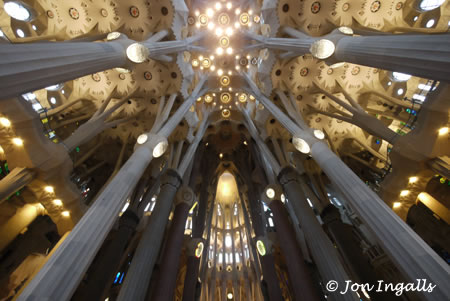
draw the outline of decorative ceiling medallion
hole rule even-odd
[[[151,72],[147,71],[145,71],[144,74],[144,78],[147,80],[151,80],[152,79],[152,75]]]
[[[245,103],[247,100],[247,95],[245,93],[241,93],[243,94],[240,94],[238,98],[241,103]]]
[[[100,11],[100,12],[103,17],[107,17],[108,15],[108,11],[106,9],[102,8]]]
[[[259,23],[260,21],[260,17],[259,16],[255,16],[254,15],[253,20],[255,23]]]
[[[247,13],[242,13],[240,16],[239,20],[242,26],[243,25],[248,25],[250,21],[250,17],[249,16]]]
[[[220,79],[220,83],[224,86],[228,86],[230,83],[230,78],[227,76],[222,76]]]
[[[192,62],[192,66],[194,67],[198,67],[199,65],[200,64],[198,59],[193,59]]]
[[[69,14],[72,19],[77,20],[79,19],[79,13],[77,9],[75,8],[70,8],[69,10]]]
[[[208,93],[205,97],[205,102],[207,103],[211,103],[213,101],[213,97],[209,94]]]
[[[255,56],[253,59],[252,57],[251,64],[253,65],[257,65],[258,61],[258,60]]]
[[[126,75],[124,73],[120,73],[119,75],[119,79],[124,80],[126,79]]]
[[[342,11],[347,12],[349,10],[350,6],[350,4],[346,2],[346,4],[345,2],[342,6]]]
[[[327,73],[329,75],[331,75],[333,72],[333,68],[328,68]]]
[[[356,75],[360,73],[360,67],[358,66],[356,66],[352,68],[351,73],[352,75]]]
[[[311,6],[311,11],[313,14],[317,14],[320,10],[321,9],[321,5],[320,2],[316,1],[317,2],[313,2]]]
[[[131,6],[129,10],[130,15],[135,18],[139,17],[139,9],[135,6]]]
[[[224,92],[226,93],[222,93],[221,96],[221,101],[226,104],[227,103],[231,101],[231,97],[230,93]]]
[[[225,109],[223,110],[222,111],[222,115],[225,119],[226,118],[230,117],[231,113],[230,110],[226,109]]]
[[[378,12],[381,7],[381,2],[377,0],[375,1],[373,1],[370,7],[370,11],[373,13]]]
[[[189,16],[187,20],[189,25],[193,25],[195,22],[195,18],[191,16]]]
[[[46,15],[50,18],[54,18],[54,14],[51,10],[47,10],[46,13]]]
[[[247,58],[243,57],[239,60],[239,64],[243,66],[247,65],[248,63],[248,62]]]
[[[97,73],[93,73],[95,74],[91,74],[93,75],[91,76],[94,81],[96,82],[100,82],[101,78],[99,74]]]
[[[303,67],[300,71],[300,75],[303,77],[307,76],[309,72],[309,69],[307,67]]]
[[[205,68],[209,68],[211,65],[211,60],[208,58],[204,58],[202,62],[202,66]]]
[[[397,3],[395,8],[397,9],[395,10],[401,10],[403,7],[403,2],[399,2]]]
[[[203,26],[206,26],[208,23],[208,16],[204,14],[202,14],[197,18],[199,19],[199,23]]]
[[[229,14],[223,13],[219,15],[218,20],[219,24],[224,25],[228,25],[230,20],[229,16],[227,15]]]
[[[228,47],[229,45],[229,41],[228,37],[224,36],[220,38],[220,46],[224,48]]]

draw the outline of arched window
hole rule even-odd
[[[30,12],[25,6],[18,2],[10,1],[11,2],[6,2],[4,5],[4,9],[9,16],[17,20],[22,21],[29,21],[31,18],[31,14]]]

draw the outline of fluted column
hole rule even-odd
[[[14,44],[2,44],[0,51],[0,99],[4,99],[16,96],[31,91],[37,90],[51,85],[57,83],[65,82],[85,75],[117,67],[122,67],[127,64],[126,47],[134,42],[124,37],[112,42],[75,42],[71,43],[61,42],[34,43]]]
[[[369,262],[369,258],[363,255],[361,248],[354,238],[353,230],[351,225],[344,224],[341,219],[340,214],[338,209],[332,205],[328,205],[322,213],[321,216],[327,229],[331,234],[346,263],[349,265],[358,278],[359,283],[368,283],[371,285],[377,285],[378,280],[374,269]],[[370,294],[371,299],[375,301],[393,301],[397,299],[392,293],[371,291]]]
[[[334,57],[338,61],[354,63],[382,69],[400,72],[426,78],[439,80],[448,82],[450,79],[450,34],[443,34],[418,35],[406,34],[397,34],[377,36],[364,36],[355,37],[345,36],[337,41]]]
[[[139,222],[138,216],[132,210],[126,210],[119,219],[119,227],[115,236],[107,247],[104,253],[100,253],[99,262],[93,274],[89,273],[87,286],[84,288],[79,300],[101,300],[105,292],[113,282],[115,274],[119,268],[121,258],[129,240],[134,232]]]
[[[160,274],[155,285],[155,291],[153,294],[152,300],[165,301],[163,300],[172,301],[176,287],[177,273],[179,265],[183,242],[186,220],[189,213],[190,206],[192,206],[194,194],[190,188],[186,187],[180,191],[182,195],[178,195],[178,203],[175,207],[171,226],[168,234],[163,256],[161,262]]]
[[[0,203],[2,202],[11,195],[28,184],[33,180],[35,176],[35,172],[27,168],[17,167],[10,172],[7,176],[0,180]]]
[[[274,198],[265,197],[272,212],[275,223],[275,227],[277,231],[277,237],[284,256],[288,263],[287,268],[292,289],[293,290],[294,300],[300,300],[303,298],[310,301],[319,300],[319,298],[309,274],[308,268],[305,263],[300,247],[297,243],[294,231],[291,224],[290,225],[286,210],[279,198],[281,197],[281,188],[277,189],[276,187],[268,186],[268,189],[272,189],[275,193]]]
[[[305,235],[306,239],[315,263],[325,284],[330,280],[334,280],[338,282],[340,286],[345,285],[345,281],[350,279],[341,263],[337,252],[329,239],[323,230],[314,213],[307,202],[306,198],[300,188],[301,186],[298,180],[298,176],[295,170],[291,167],[284,167],[278,176],[279,181],[298,218]],[[340,294],[337,292],[330,294],[329,298],[332,300],[359,300],[354,293]]]
[[[137,145],[134,152],[107,186],[99,195],[87,212],[60,246],[19,296],[18,300],[68,300],[72,295],[115,221],[126,199],[130,194],[152,159],[154,154],[160,157],[164,152],[168,137],[176,126],[182,119],[185,114],[196,100],[206,79],[202,77],[189,98],[185,100],[175,113],[158,132],[158,135],[147,133],[147,138],[145,142]]]
[[[147,287],[150,280],[153,268],[157,258],[164,234],[164,230],[171,210],[173,200],[177,191],[181,184],[181,178],[177,172],[172,169],[168,169],[162,179],[161,184],[160,192],[157,198],[155,207],[132,260],[132,262],[118,296],[118,300],[144,300],[146,295]]]
[[[341,192],[349,204],[370,229],[382,247],[403,274],[411,281],[418,279],[427,279],[437,285],[432,293],[425,292],[420,293],[425,300],[450,300],[450,283],[443,279],[448,279],[450,272],[449,266],[403,221],[390,209],[378,195],[362,182],[360,178],[329,149],[327,145],[312,136],[311,129],[307,128],[301,128],[297,125],[266,97],[262,94],[251,79],[245,75],[247,81],[255,95],[274,116],[297,140],[293,145],[311,154],[311,155],[333,183]],[[295,184],[292,184],[290,189],[295,196]],[[301,144],[297,143],[300,136],[303,140]],[[305,150],[305,142],[309,151]],[[282,177],[282,171],[278,177]],[[283,185],[284,190],[288,189]]]

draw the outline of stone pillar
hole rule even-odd
[[[35,176],[35,172],[27,168],[19,167],[15,167],[7,176],[0,180],[0,203],[7,199],[7,198],[20,189],[29,184],[33,180]]]
[[[448,34],[412,35],[414,34],[394,34],[390,35],[357,37],[347,36],[341,38],[337,41],[334,56],[337,61],[354,63],[382,69],[405,73],[421,77],[443,81],[449,81],[450,77],[450,40]]]
[[[18,300],[69,300],[114,223],[127,197],[129,196],[152,159],[156,147],[156,155],[161,156],[164,152],[164,147],[167,143],[167,138],[195,101],[206,79],[202,77],[189,98],[184,102],[160,130],[158,135],[147,133],[147,140],[142,144],[136,146],[135,151],[108,185],[100,194],[66,239],[19,296]]]
[[[192,190],[188,187],[184,187],[180,190],[181,194],[180,193],[177,198],[178,203],[175,208],[171,226],[168,235],[161,263],[160,273],[155,286],[155,290],[153,294],[152,300],[165,301],[172,301],[176,287],[177,274],[182,250],[184,235],[186,220],[189,213],[190,206],[192,206],[194,194]]]
[[[117,67],[124,67],[127,63],[126,48],[134,42],[124,37],[112,42],[76,42],[72,43],[62,42],[35,43],[15,44],[3,44],[0,50],[0,99],[4,99],[14,97],[27,92],[41,89],[56,83],[64,82],[89,74]]]
[[[332,280],[337,281],[340,287],[345,286],[345,281],[350,279],[340,261],[338,253],[323,230],[312,209],[307,202],[306,198],[300,188],[301,186],[298,180],[298,176],[295,170],[291,167],[284,167],[278,176],[279,181],[298,218],[305,235],[307,243],[311,250],[311,253],[325,284]],[[329,299],[334,300],[358,300],[357,296],[353,293],[342,294],[336,293],[330,293]]]
[[[147,226],[143,234],[135,253],[130,267],[121,288],[117,300],[145,300],[147,289],[163,238],[164,234],[164,230],[168,220],[172,205],[172,202],[181,184],[181,177],[174,169],[168,169],[161,181],[161,185],[160,192],[157,198],[155,207],[151,215]]]
[[[450,273],[450,268],[413,230],[390,209],[378,195],[362,182],[360,178],[329,149],[327,145],[312,137],[310,128],[301,128],[285,115],[280,109],[261,93],[256,85],[248,76],[244,74],[252,92],[291,134],[297,139],[301,137],[307,145],[308,151],[332,182],[339,190],[352,208],[371,230],[378,242],[403,274],[411,281],[418,279],[427,279],[438,286],[431,293],[425,292],[419,293],[426,300],[450,300],[450,283],[445,281]],[[294,196],[300,194],[296,187],[297,184],[291,184],[289,189]],[[283,179],[283,170],[279,175],[279,181],[295,183],[295,179]],[[295,143],[300,148],[306,144]],[[287,185],[282,185],[287,193]],[[286,169],[285,174],[290,172]]]
[[[289,224],[289,219],[285,208],[280,200],[281,194],[281,188],[279,188],[274,185],[269,185],[266,190],[271,189],[274,191],[275,195],[272,197],[267,196],[264,190],[263,196],[272,212],[275,223],[275,227],[277,231],[277,237],[284,256],[287,262],[287,268],[295,301],[304,298],[307,300],[316,301],[320,300],[312,282],[307,266],[302,255],[302,252],[296,240],[295,234],[291,224]]]
[[[187,261],[186,275],[184,281],[183,296],[182,301],[194,301],[195,295],[195,290],[197,286],[197,281],[199,273],[200,258],[198,258],[193,254],[189,254]],[[198,213],[196,218],[193,222],[192,239],[200,239],[203,233],[204,227],[204,222],[205,218],[208,199],[208,186],[202,183],[199,200],[199,206]],[[215,205],[215,203],[213,199],[211,210],[209,211],[208,225],[210,228]],[[208,256],[209,239],[207,239],[205,244],[204,251],[202,256]]]
[[[27,204],[17,210],[14,216],[9,219],[9,220],[0,227],[0,251],[9,245],[21,232],[25,228],[34,221],[35,218],[39,215],[43,215],[45,212],[44,207],[39,203],[35,204]]]
[[[333,238],[344,259],[347,264],[358,278],[358,283],[366,283],[377,286],[378,285],[377,280],[376,273],[373,267],[370,265],[369,260],[362,252],[360,245],[356,242],[351,225],[345,224],[341,221],[339,210],[332,205],[328,205],[322,213],[321,216],[327,229]],[[395,301],[399,297],[395,297],[392,293],[384,292],[379,292],[373,291],[369,292],[372,301]]]
[[[105,252],[99,254],[99,261],[94,271],[88,275],[87,284],[83,289],[79,300],[102,300],[106,297],[104,295],[111,285],[114,279],[115,274],[119,268],[119,264],[129,240],[136,229],[139,222],[138,216],[132,210],[126,210],[119,219],[119,227],[115,236],[108,245]]]

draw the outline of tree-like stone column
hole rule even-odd
[[[161,270],[155,286],[155,291],[153,294],[152,300],[165,301],[172,301],[175,293],[177,275],[181,254],[183,242],[186,220],[194,200],[194,192],[188,187],[184,187],[179,192],[177,199],[178,204],[175,207],[171,226],[167,236],[167,240],[164,253],[161,262],[162,269]]]
[[[164,230],[168,220],[172,206],[173,200],[182,182],[182,178],[189,164],[192,160],[199,143],[206,129],[209,114],[205,114],[193,143],[189,146],[184,157],[177,170],[172,169],[168,169],[162,181],[160,192],[157,198],[155,207],[153,211],[148,224],[143,234],[136,251],[124,282],[119,293],[118,300],[135,300],[137,301],[145,299],[148,286],[164,235]],[[183,193],[193,193],[192,190],[184,190]]]
[[[61,42],[15,44],[2,44],[0,51],[0,99],[10,98],[31,91],[37,90],[58,83],[64,82],[89,74],[117,67],[124,67],[127,63],[126,48],[134,42],[123,35],[117,40],[109,42],[75,42],[71,43]]]
[[[7,199],[10,196],[17,191],[30,183],[34,178],[36,174],[33,170],[27,168],[17,167],[10,172],[7,176],[0,180],[0,203]]]
[[[252,92],[284,127],[294,136],[298,148],[304,151],[308,151],[329,178],[342,194],[353,209],[372,231],[378,242],[403,274],[411,281],[418,279],[427,279],[438,286],[431,293],[425,292],[419,293],[426,300],[450,300],[450,284],[447,280],[450,274],[450,268],[414,231],[391,210],[378,195],[362,182],[360,178],[328,148],[326,144],[313,137],[310,128],[301,128],[296,124],[265,96],[260,91],[251,79],[245,76]],[[283,180],[283,170],[279,176],[280,181],[286,182],[283,186],[287,193],[287,183],[295,183],[295,179],[291,176]],[[297,184],[291,184],[289,189],[293,195],[301,195],[300,191],[295,192],[298,188]],[[289,172],[285,171],[287,177]]]
[[[303,298],[312,301],[320,299],[315,289],[307,267],[303,258],[301,249],[297,243],[294,231],[291,224],[290,225],[286,210],[280,200],[281,196],[281,188],[273,185],[269,185],[264,193],[262,197],[267,203],[272,212],[275,223],[275,227],[277,231],[277,236],[284,256],[289,263],[287,268],[295,301]],[[274,195],[269,197],[270,192],[274,192]]]
[[[185,100],[175,113],[158,132],[158,135],[148,133],[146,141],[142,144],[138,144],[134,152],[116,175],[99,195],[92,205],[65,240],[53,254],[20,295],[17,300],[69,300],[114,223],[126,199],[131,193],[150,162],[154,156],[161,156],[164,152],[168,137],[182,119],[185,114],[196,100],[206,79],[202,77],[189,98]]]

